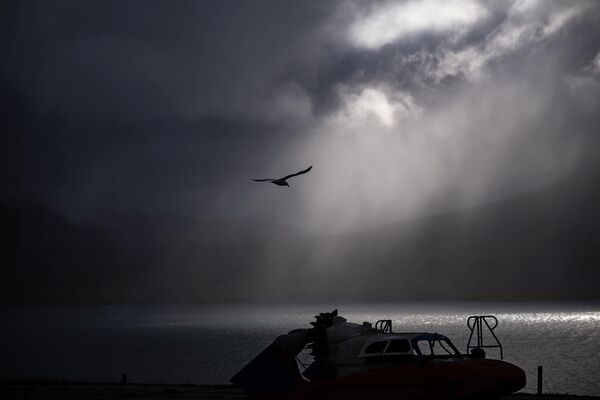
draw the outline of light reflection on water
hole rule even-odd
[[[257,305],[173,306],[40,307],[36,308],[23,307],[0,310],[4,328],[0,332],[0,377],[11,379],[25,377],[99,380],[116,379],[126,371],[132,381],[174,383],[223,383],[277,336],[296,328],[310,327],[309,323],[317,312],[330,311],[335,307],[327,305],[286,306]],[[461,303],[405,303],[401,304],[368,304],[339,306],[340,314],[353,322],[393,319],[394,331],[426,331],[443,333],[451,339],[460,350],[464,352],[469,333],[466,322],[469,315],[493,314],[499,319],[499,325],[495,332],[504,346],[505,360],[519,365],[528,375],[527,392],[535,391],[537,365],[544,365],[544,389],[551,392],[600,395],[600,305],[588,303],[509,304]],[[498,357],[497,349],[488,349],[489,357]]]

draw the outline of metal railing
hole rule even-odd
[[[375,325],[375,327],[379,333],[392,333],[392,321],[388,319],[389,320],[378,320]]]
[[[467,325],[471,331],[467,345],[467,355],[471,351],[469,350],[479,348],[481,349],[486,348],[499,348],[500,352],[500,358],[503,359],[503,349],[502,345],[493,330],[498,326],[498,321],[496,317],[491,315],[484,315],[482,316],[470,316],[467,320]],[[491,335],[492,340],[486,344],[484,341],[484,328],[485,326]],[[472,344],[474,333],[476,338],[476,344]],[[490,335],[486,335],[489,339]]]

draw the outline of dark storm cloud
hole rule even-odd
[[[33,191],[77,209],[92,199],[111,207],[127,201],[117,193],[129,193],[133,203],[156,196],[155,191],[174,194],[175,200],[187,196],[177,192],[182,190],[218,192],[220,177],[232,173],[231,160],[253,162],[252,147],[268,151],[272,146],[254,134],[259,130],[270,132],[260,121],[278,121],[304,105],[301,93],[298,102],[287,98],[300,90],[283,75],[290,64],[303,65],[305,52],[310,52],[310,35],[329,6],[314,4],[310,7],[279,2],[243,3],[233,6],[220,2],[180,2],[168,6],[160,2],[149,2],[142,5],[136,2],[73,2],[39,3],[9,3],[7,14],[11,16],[2,43],[4,58],[1,79],[6,96],[16,95],[22,105],[11,118],[28,120],[17,149],[27,174],[22,183],[33,187]],[[208,197],[201,193],[193,199]]]
[[[356,228],[376,220],[380,223],[438,209],[431,202],[463,206],[533,190],[570,172],[580,158],[582,149],[593,147],[581,143],[595,124],[584,126],[579,122],[591,115],[572,82],[582,79],[589,82],[588,94],[594,97],[597,78],[584,71],[593,58],[598,44],[596,28],[598,9],[590,2],[558,3],[520,2],[506,3],[501,7],[470,1],[461,2],[467,15],[454,12],[463,9],[455,5],[442,7],[442,12],[428,13],[443,2],[344,3],[325,24],[331,35],[326,45],[333,48],[327,61],[320,65],[315,91],[306,85],[321,114],[315,113],[314,137],[308,134],[302,152],[327,167],[300,206],[312,202],[307,213],[328,226],[345,223]],[[289,158],[299,152],[293,150],[285,155]],[[321,98],[329,99],[329,104],[318,103]],[[410,27],[393,32],[396,26]]]
[[[12,62],[5,69],[4,80],[29,96],[43,110],[56,109],[90,118],[148,119],[173,116],[195,118],[208,114],[242,114],[269,95],[282,70],[292,62],[301,61],[309,43],[302,42],[324,11],[325,6],[314,4],[310,7],[296,3],[264,2],[256,4],[248,2],[233,5],[220,2],[178,2],[169,6],[161,2],[148,2],[143,5],[136,2],[57,2],[17,4],[12,11],[12,30],[7,33],[6,55]]]
[[[133,203],[151,195],[156,184],[178,198],[228,197],[228,191],[241,189],[218,184],[251,174],[291,169],[319,160],[332,172],[332,161],[344,165],[359,158],[371,164],[374,177],[349,167],[348,173],[362,177],[357,189],[355,178],[338,180],[337,198],[357,197],[365,207],[378,209],[388,218],[388,204],[399,204],[399,218],[424,212],[413,205],[444,194],[437,190],[416,188],[410,199],[389,188],[376,199],[368,182],[398,167],[418,170],[430,187],[461,186],[463,182],[486,180],[489,176],[470,178],[468,170],[494,169],[508,184],[525,169],[548,168],[547,164],[567,165],[580,144],[566,132],[556,135],[566,150],[566,158],[529,165],[498,165],[466,161],[463,167],[453,165],[458,159],[497,158],[510,141],[536,141],[535,135],[519,135],[514,132],[563,129],[584,119],[580,96],[595,105],[598,80],[591,66],[598,51],[598,9],[593,2],[512,2],[491,4],[465,0],[452,5],[432,0],[421,2],[248,2],[232,5],[225,2],[178,2],[170,5],[160,2],[43,2],[9,3],[6,15],[11,15],[1,42],[5,60],[0,81],[26,106],[20,111],[37,117],[20,149],[33,178],[58,200],[81,205],[100,194],[131,192]],[[336,198],[313,196],[314,202],[304,213],[329,214]],[[453,141],[462,149],[453,156],[440,144],[441,128],[455,132]],[[427,159],[450,160],[449,171],[457,177],[440,175]],[[497,112],[506,120],[493,124],[493,137],[476,133]],[[408,179],[401,174],[384,179],[403,191]],[[525,180],[546,181],[566,172],[561,166],[548,177],[528,176]],[[330,191],[327,182],[335,178],[324,173],[316,191]],[[572,88],[588,80],[585,97]],[[385,131],[396,131],[395,138],[381,139],[382,122]],[[471,121],[464,121],[472,107],[481,108]],[[236,133],[216,132],[225,126],[235,126]],[[354,131],[340,138],[328,131]],[[272,139],[254,140],[258,130]],[[419,137],[406,143],[406,130]],[[483,200],[468,190],[462,197]],[[286,207],[308,207],[297,200]],[[349,203],[347,213],[355,213],[357,204]],[[261,211],[243,209],[239,212],[260,215]],[[365,151],[370,145],[388,151]],[[210,120],[230,121],[212,126]],[[226,201],[223,209],[237,209]],[[227,140],[214,142],[221,133]],[[393,161],[402,157],[410,163]],[[111,203],[123,203],[119,196]]]
[[[506,1],[411,1],[261,2],[188,1],[170,2],[101,1],[4,2],[2,20],[0,79],[3,139],[3,197],[32,198],[51,205],[77,221],[105,221],[107,213],[192,216],[214,221],[257,221],[271,225],[293,226],[317,233],[348,233],[533,193],[577,173],[592,182],[599,175],[597,159],[600,92],[600,8],[594,1]],[[300,268],[335,279],[344,261],[375,259],[383,264],[403,255],[368,240],[376,251],[355,255],[351,252],[362,240],[345,237],[348,241],[276,245],[271,239],[243,251],[206,249],[202,243],[194,257],[169,258],[176,250],[156,251],[150,259],[165,260],[156,270],[181,260],[202,283],[208,276],[227,285],[218,272],[222,256],[229,271],[255,283],[252,289],[240,283],[234,290],[276,292],[290,276],[308,280]],[[254,184],[249,178],[285,174],[311,165],[315,168],[286,191]],[[442,236],[432,247],[452,259],[451,243],[461,248],[461,237]],[[249,272],[238,271],[229,256],[248,251]],[[365,296],[381,282],[368,280],[368,270],[360,268]],[[432,266],[435,260],[417,258],[407,249],[406,262]],[[195,271],[191,259],[204,259],[218,266]],[[397,246],[427,251],[418,239],[408,239]],[[476,234],[482,247],[498,238]],[[553,257],[533,252],[541,263]],[[290,270],[280,270],[288,258],[289,253]],[[558,283],[563,269],[555,270]],[[509,227],[504,231],[521,238]]]

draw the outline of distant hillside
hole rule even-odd
[[[5,278],[0,281],[0,301],[5,304],[190,302],[262,300],[293,301],[350,301],[426,299],[523,300],[587,298],[599,298],[600,240],[600,181],[575,175],[539,192],[496,203],[415,220],[401,222],[354,234],[314,237],[292,229],[245,222],[223,222],[164,216],[106,214],[98,222],[82,225],[71,222],[55,211],[37,204],[4,205],[0,210],[9,249],[4,252]]]
[[[207,294],[218,292],[216,299],[243,298],[239,293],[228,292],[228,278],[238,279],[248,275],[249,282],[260,264],[264,246],[274,244],[283,238],[293,239],[304,236],[302,232],[294,229],[247,222],[217,222],[170,216],[128,215],[112,212],[105,213],[99,221],[80,224],[72,222],[55,210],[35,202],[15,203],[4,202],[0,207],[3,235],[6,239],[2,262],[6,271],[0,283],[0,304],[140,303],[174,301],[204,301]]]
[[[597,279],[600,265],[600,182],[577,176],[573,176],[540,192],[496,203],[408,222],[400,223],[335,240],[338,246],[350,249],[342,262],[352,262],[355,266],[356,281],[373,282],[373,287],[355,286],[356,290],[371,296],[379,290],[386,299],[396,297],[478,299],[556,299],[600,296],[600,284]],[[375,274],[390,279],[368,279]]]
[[[52,209],[35,203],[0,206],[0,213],[2,220],[3,237],[10,238],[3,260],[4,277],[0,282],[0,302],[5,303],[32,304],[81,302],[86,303],[108,302],[120,298],[122,293],[130,290],[130,282],[148,258],[124,248],[99,228],[92,226],[81,226],[74,224]]]

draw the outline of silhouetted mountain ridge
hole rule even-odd
[[[538,192],[499,202],[389,225],[358,233],[342,235],[312,236],[297,230],[240,221],[220,222],[181,217],[138,215],[116,215],[103,217],[94,223],[76,224],[49,208],[39,205],[2,206],[1,215],[11,222],[2,226],[13,239],[8,274],[1,287],[2,304],[195,302],[216,301],[361,301],[419,299],[528,300],[597,298],[600,293],[596,270],[600,265],[600,215],[596,205],[600,203],[600,186],[597,178],[576,174]]]

